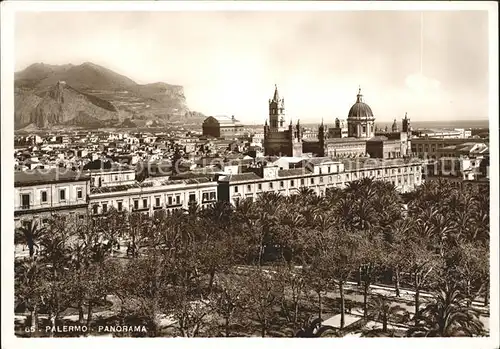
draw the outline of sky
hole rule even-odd
[[[318,122],[322,119],[331,124],[336,117],[346,118],[360,87],[365,101],[372,109],[377,120],[384,121],[403,118],[406,111],[411,119],[416,121],[488,119],[488,15],[486,11],[451,11],[445,12],[387,11],[241,12],[22,12],[15,15],[15,70],[19,71],[36,62],[51,64],[78,64],[88,61],[107,67],[140,83],[164,82],[183,86],[189,108],[210,115],[232,115],[247,123],[263,123],[268,114],[268,99],[272,97],[275,83],[285,101],[287,118],[304,122]]]

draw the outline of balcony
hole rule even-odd
[[[206,199],[202,200],[202,204],[206,204],[215,203],[217,201],[214,197],[213,199]],[[248,197],[248,194],[247,195]]]
[[[182,203],[172,203],[168,204],[168,202],[166,206],[167,208],[171,208],[182,207]]]
[[[138,212],[149,211],[149,207],[133,207],[132,210],[134,212]]]
[[[157,206],[155,206],[154,205],[153,210],[159,210],[163,209],[163,206],[161,205]]]
[[[88,204],[86,201],[78,200],[76,201],[68,201],[56,203],[46,203],[35,205],[19,205],[14,207],[14,211],[15,215],[23,214],[28,213],[33,213],[48,212],[69,209],[87,208]]]

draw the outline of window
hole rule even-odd
[[[168,196],[167,201],[169,206],[173,205],[172,204],[172,198],[173,200],[172,196]]]
[[[251,191],[251,185],[247,185],[247,190],[250,191]]]
[[[258,189],[261,190],[262,188],[262,184],[259,183],[258,185]]]
[[[143,208],[147,208],[148,206],[148,200],[147,199],[143,199]]]
[[[181,204],[181,200],[180,195],[177,195],[176,198],[176,204]]]
[[[312,183],[310,184],[314,184],[314,178],[311,178],[310,182]]]
[[[234,188],[234,192],[237,193],[238,193],[238,186],[235,186]]]
[[[330,172],[331,169],[329,165],[327,168],[327,173],[331,173]]]
[[[301,179],[300,184],[303,185],[305,184],[305,180],[303,179]]]
[[[161,206],[160,201],[160,197],[156,197],[155,200],[155,205],[156,207],[160,207]]]
[[[107,203],[103,203],[102,206],[102,212],[105,213],[107,212]]]
[[[137,200],[134,200],[134,208],[135,210],[139,209],[139,200],[135,199]]]
[[[322,183],[323,183],[323,177],[319,177],[319,182]]]
[[[117,201],[117,209],[120,213],[123,209],[123,204],[120,200],[118,203]]]
[[[115,176],[115,181],[118,181],[118,176]]]
[[[78,188],[77,191],[77,197],[78,199],[82,199],[83,197],[83,192],[81,188]]]
[[[93,206],[93,214],[97,214],[98,212],[98,205],[97,204]]]
[[[41,202],[44,203],[48,201],[47,193],[46,191],[42,191],[41,194]]]
[[[65,196],[66,190],[64,189],[60,189],[59,192],[59,197],[60,201],[65,201],[66,199],[66,194]]]
[[[294,187],[294,180],[291,180],[290,182],[290,186],[293,187]]]
[[[269,184],[269,188],[272,189],[273,189],[273,184],[271,181]]]
[[[22,194],[21,197],[21,202],[22,208],[29,208],[30,204],[30,195],[28,194]]]
[[[202,193],[202,201],[208,201],[208,193]]]
[[[196,195],[194,194],[189,194],[189,202],[191,202],[189,203],[196,202]]]
[[[283,188],[284,186],[284,181],[280,181],[280,187]]]
[[[209,194],[210,200],[216,200],[216,193],[214,192],[210,192]]]

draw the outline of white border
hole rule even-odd
[[[67,339],[20,339],[13,336],[13,254],[12,243],[13,207],[9,204],[13,191],[12,155],[13,151],[13,120],[14,100],[13,96],[14,48],[13,32],[15,12],[28,11],[187,11],[322,11],[328,10],[335,11],[381,10],[400,11],[431,10],[437,11],[484,10],[489,11],[489,30],[490,36],[489,53],[490,84],[489,95],[491,202],[491,291],[490,337],[478,339],[361,339],[351,338],[315,340],[313,346],[368,346],[376,348],[415,348],[428,347],[496,348],[500,347],[498,332],[499,299],[498,284],[499,269],[498,250],[499,245],[498,204],[499,197],[498,184],[498,119],[499,115],[498,102],[498,2],[394,2],[384,1],[326,2],[284,1],[280,2],[212,1],[127,2],[103,1],[88,2],[38,1],[6,1],[1,3],[1,99],[2,175],[1,179],[2,195],[2,348],[32,348],[36,346],[51,348],[56,347],[88,348],[90,346],[121,345],[128,347],[144,344],[153,347],[175,346],[179,347],[202,346],[207,348],[224,346],[269,345],[300,348],[310,345],[307,339],[248,339],[238,338],[225,340],[221,339],[194,339],[188,340],[176,338],[147,339],[89,338]]]

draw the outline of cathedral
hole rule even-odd
[[[288,126],[286,125],[284,99],[279,97],[277,86],[275,86],[275,90],[273,98],[269,100],[269,125],[267,119],[264,128],[264,156],[296,156],[298,157],[302,155],[302,130],[298,121],[294,127],[291,120]]]
[[[332,157],[336,158],[351,157],[397,158],[411,156],[411,131],[410,120],[406,114],[402,122],[402,132],[398,129],[396,119],[394,122],[391,133],[375,133],[375,118],[370,106],[363,101],[363,96],[360,88],[356,97],[356,101],[349,110],[346,124],[337,118],[333,128],[328,128],[322,121],[318,129],[317,139],[304,139],[303,132],[299,122],[294,126],[291,121],[286,127],[284,99],[280,97],[276,85],[273,98],[269,100],[269,125],[267,119],[264,128],[264,152],[266,156],[300,156],[304,153],[308,153],[322,157]]]

